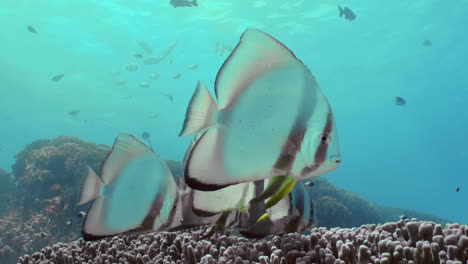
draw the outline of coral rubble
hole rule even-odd
[[[350,229],[336,228],[315,228],[303,234],[295,233],[254,241],[228,234],[218,234],[207,240],[199,240],[204,230],[195,230],[184,232],[174,232],[150,233],[142,235],[120,236],[94,242],[86,242],[81,239],[67,244],[61,243],[45,248],[38,252],[20,257],[18,263],[133,263],[252,263],[324,263],[328,264],[343,263],[361,264],[368,263],[378,264],[382,263],[424,263],[430,264],[441,263],[466,264],[468,257],[468,225],[448,224],[444,228],[438,224],[407,219],[378,225],[372,224]]]

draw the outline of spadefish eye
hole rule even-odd
[[[328,144],[330,141],[330,136],[326,134],[321,134],[320,136],[320,140],[322,144]]]

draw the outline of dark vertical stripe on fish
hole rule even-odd
[[[320,142],[318,146],[315,154],[313,167],[308,166],[303,168],[301,172],[301,176],[303,176],[312,172],[316,170],[325,160],[327,152],[328,147],[328,143],[326,143]],[[331,133],[333,128],[332,117],[332,112],[330,111],[327,116],[327,121],[321,133],[329,136]]]

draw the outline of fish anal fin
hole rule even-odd
[[[89,166],[88,168],[88,173],[85,177],[82,182],[80,193],[80,197],[79,201],[77,205],[81,205],[97,199],[100,195],[100,191],[103,184],[101,180],[96,174]]]
[[[226,187],[233,184],[229,181],[228,176],[225,175],[222,165],[221,140],[221,128],[217,127],[211,127],[201,135],[199,139],[195,143],[187,159],[184,173],[186,185],[195,190],[206,191],[215,191]]]
[[[217,105],[210,94],[206,86],[200,81],[199,81],[192,97],[187,108],[187,110],[183,126],[179,136],[185,136],[193,134],[202,130],[210,126],[213,118],[213,113],[218,109]]]

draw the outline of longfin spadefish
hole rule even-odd
[[[162,228],[171,227],[170,221],[174,221],[175,207],[178,197],[177,185],[165,162],[156,154],[145,145],[129,134],[121,134],[116,139],[111,152],[109,153],[102,166],[110,183],[105,185],[100,192],[100,194],[90,207],[83,224],[82,234],[85,240],[93,240],[126,232],[152,230],[158,231]],[[92,174],[84,179],[88,186],[97,184],[96,176]],[[88,200],[96,196],[96,187],[85,193],[91,193],[83,196],[82,202]]]
[[[217,106],[215,102],[209,92],[206,86],[200,81],[199,81],[192,97],[187,108],[186,114],[182,129],[179,136],[186,136],[200,131],[210,126],[212,121],[214,112],[217,110]]]

